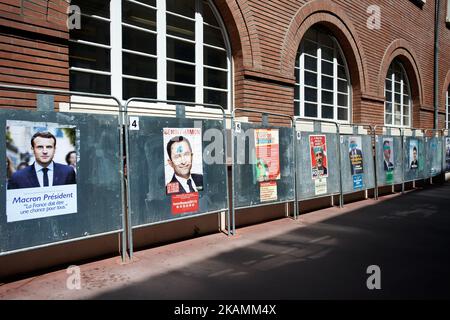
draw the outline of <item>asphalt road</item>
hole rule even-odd
[[[345,209],[331,208],[301,216],[300,222],[284,219],[236,230],[239,234],[231,239],[221,234],[207,236],[137,252],[135,262],[125,265],[118,264],[115,258],[82,266],[82,290],[67,290],[64,283],[67,276],[64,270],[36,278],[31,281],[24,280],[0,287],[1,299],[174,299],[234,299],[450,299],[450,183],[443,185],[429,187],[402,195],[388,196],[378,201],[366,200],[346,205]],[[381,289],[368,290],[367,279],[372,275],[367,273],[367,268],[372,265],[378,266]]]

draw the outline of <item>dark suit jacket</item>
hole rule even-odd
[[[327,175],[327,168],[324,166],[322,166],[322,169],[318,169],[318,167],[316,166],[311,169],[319,171],[320,170],[322,171],[322,175]]]
[[[362,150],[360,149],[354,149],[356,150],[356,154],[360,156],[361,158],[361,169],[356,170],[356,173],[355,171],[355,167],[352,163],[352,151],[349,152],[350,161],[351,165],[351,175],[358,174],[362,173],[363,171],[363,158]]]
[[[191,174],[192,179],[194,182],[198,191],[204,190],[203,189],[203,175],[197,174]],[[174,174],[170,182],[171,183],[178,183],[179,189],[178,187],[179,192],[177,193],[189,193],[189,191],[184,189],[180,182],[176,179],[175,174]],[[173,194],[177,194],[175,193],[170,193]]]
[[[384,162],[384,171],[392,171],[394,167],[393,163],[391,162],[390,161],[388,165],[386,165],[386,161],[382,161]]]
[[[413,161],[415,160],[413,160],[410,165],[410,168],[415,169],[418,167],[418,160]]]
[[[38,178],[37,177],[34,164],[21,170],[15,172],[11,177],[8,182],[8,189],[14,189],[29,188],[40,187]],[[53,186],[61,185],[76,184],[76,175],[74,170],[71,166],[60,164],[54,162],[53,182]]]

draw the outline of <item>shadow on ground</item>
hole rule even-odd
[[[171,271],[119,289],[95,296],[98,299],[288,299],[450,299],[450,184],[447,183],[377,203],[322,222],[299,228],[294,231],[188,265],[175,271]],[[368,290],[366,284],[369,275],[365,272],[370,265],[378,265],[381,269],[381,290]]]

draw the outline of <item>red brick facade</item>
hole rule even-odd
[[[411,0],[383,1],[359,0],[355,1],[333,0],[294,1],[290,0],[214,0],[225,23],[232,46],[235,106],[264,110],[288,114],[293,114],[295,56],[303,35],[313,25],[320,24],[328,28],[338,40],[342,48],[348,64],[352,86],[352,122],[382,124],[384,109],[384,81],[388,67],[395,57],[404,63],[410,81],[413,100],[413,127],[433,127],[433,67],[434,45],[434,1],[428,1],[421,7]],[[69,87],[66,11],[69,0],[0,0],[0,83],[18,84],[65,89]],[[450,83],[450,29],[445,25],[446,1],[441,1],[439,80],[440,127],[444,126],[445,112],[445,93]],[[29,106],[31,96],[26,94],[0,92],[0,106]],[[375,4],[381,8],[381,29],[371,31],[366,24],[371,14],[367,12],[368,7]]]
[[[413,100],[413,127],[433,127],[433,89],[434,23],[435,1],[428,1],[421,7],[409,0],[393,1],[374,1],[362,0],[354,1],[336,0],[332,1],[324,0],[302,1],[266,0],[243,1],[235,0],[219,0],[215,2],[226,21],[233,48],[235,63],[235,105],[257,107],[264,110],[276,110],[293,115],[292,107],[295,57],[300,41],[307,30],[315,24],[321,24],[327,27],[339,41],[349,66],[353,92],[353,122],[382,124],[384,109],[384,80],[390,64],[397,56],[405,66],[410,81]],[[445,116],[445,93],[450,83],[450,29],[445,25],[446,5],[445,0],[441,5],[439,79],[440,96],[439,101],[439,126],[443,127]],[[366,11],[373,3],[381,8],[381,29],[371,31],[366,24],[371,14]],[[265,92],[261,92],[261,88],[265,88]],[[274,95],[279,97],[274,101]]]

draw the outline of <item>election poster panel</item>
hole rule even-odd
[[[254,132],[255,143],[256,161],[254,165],[254,177],[256,181],[261,182],[275,180],[279,180],[280,178],[279,142],[279,129],[255,129]]]
[[[360,174],[364,173],[363,166],[363,160],[362,145],[361,140],[362,142],[361,136],[351,136],[349,140],[349,155],[351,167],[351,175]]]
[[[416,139],[411,139],[409,145],[409,169],[411,170],[415,170],[419,168],[419,159],[418,161],[419,147],[418,140]]]
[[[203,175],[202,136],[202,128],[163,128],[164,161],[165,173],[165,182],[166,194],[171,196],[172,210],[172,214],[176,215],[180,214],[197,212],[199,208],[199,192],[204,190]]]
[[[328,177],[327,160],[327,152],[326,135],[310,135],[309,138],[310,151],[311,167],[312,179],[314,180]]]
[[[445,140],[445,151],[446,167],[446,171],[450,171],[450,137],[446,137]]]
[[[7,175],[6,207],[7,223],[77,213],[77,195],[76,174],[79,157],[77,153],[78,148],[76,144],[78,132],[75,126],[63,125],[56,123],[6,120],[6,141]]]

